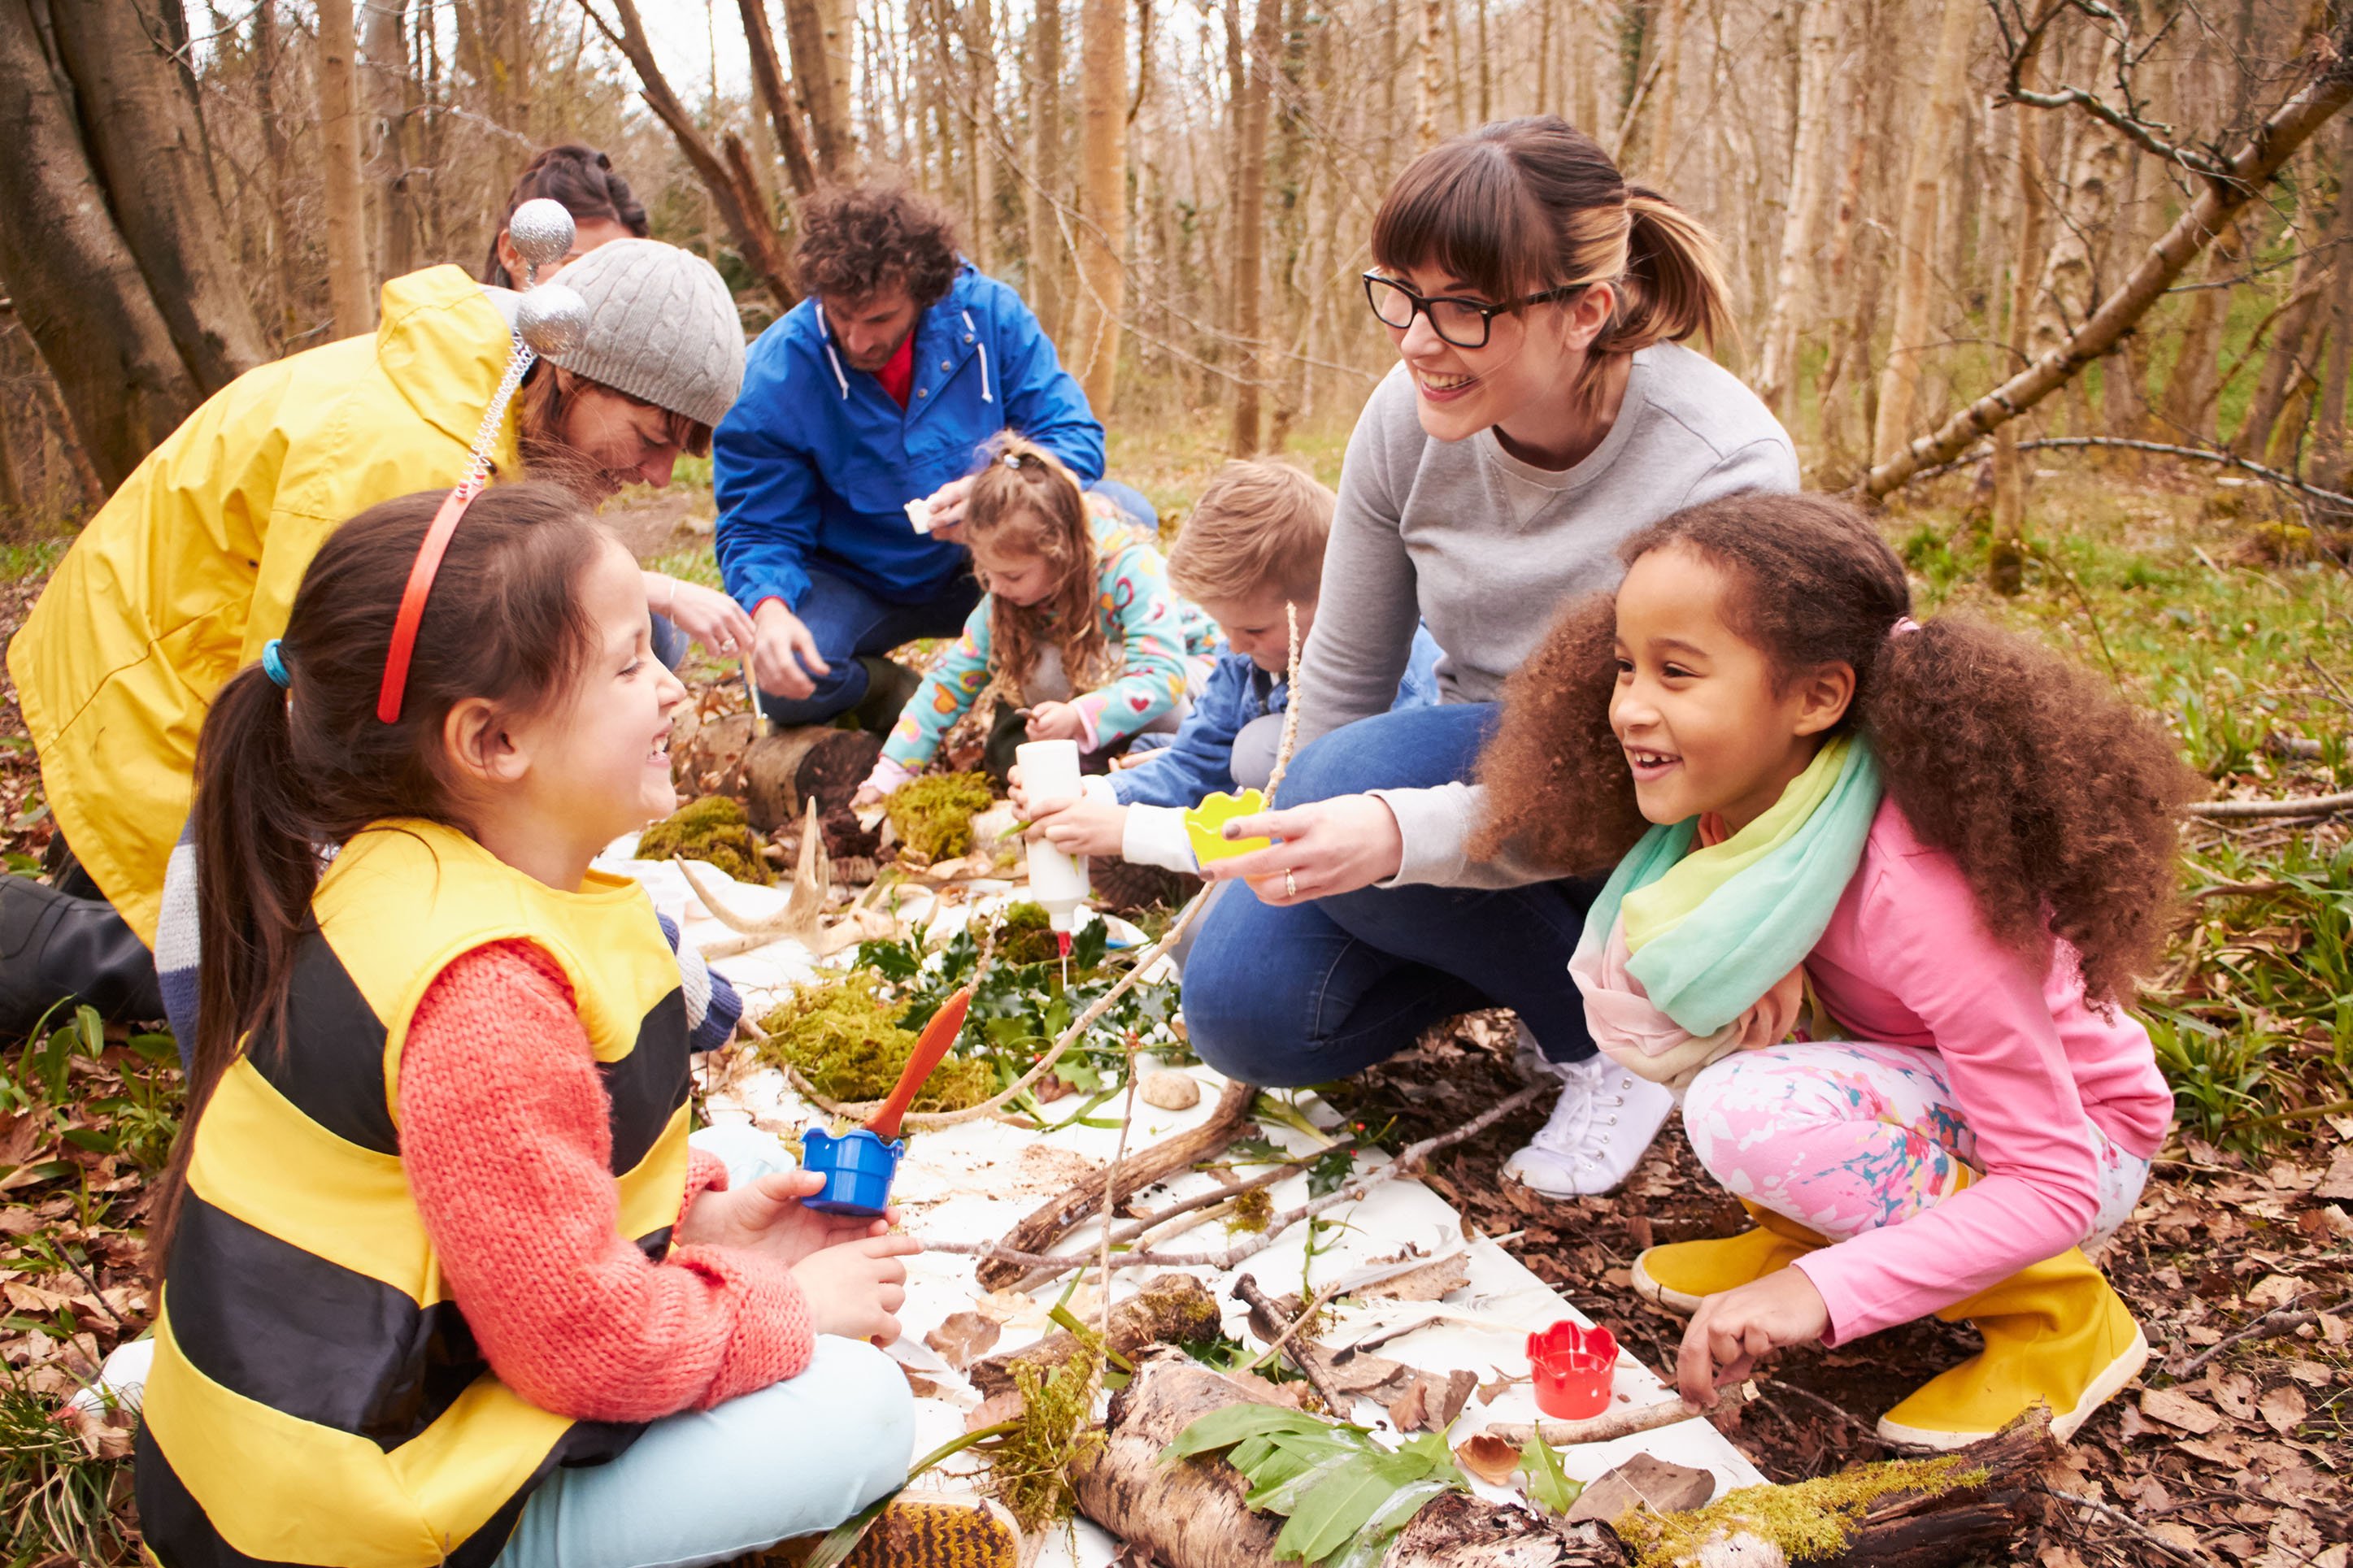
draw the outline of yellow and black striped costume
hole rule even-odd
[[[352,840],[323,877],[293,977],[283,1039],[256,1039],[224,1077],[196,1125],[184,1205],[165,1271],[137,1460],[137,1503],[150,1550],[171,1568],[259,1563],[346,1564],[358,1568],[488,1563],[500,1553],[532,1489],[557,1464],[599,1463],[627,1448],[640,1426],[570,1421],[525,1403],[492,1374],[449,1293],[403,1173],[396,1112],[401,1047],[417,1005],[439,971],[470,949],[525,937],[553,954],[568,975],[608,1094],[622,1231],[656,1259],[665,1255],[688,1175],[688,1024],[678,964],[642,888],[596,873],[578,894],[550,889],[448,828],[408,821],[379,825]]]

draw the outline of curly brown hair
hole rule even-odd
[[[2177,892],[2177,816],[2198,784],[2168,737],[2091,676],[2038,645],[1966,616],[1945,614],[1905,636],[1891,635],[1911,607],[1902,563],[1869,521],[1852,507],[1821,495],[1740,495],[1691,508],[1638,531],[1620,550],[1627,564],[1664,547],[1690,549],[1736,581],[1726,617],[1786,680],[1834,663],[1855,671],[1855,694],[1833,734],[1855,729],[1872,742],[1892,798],[1921,841],[1956,861],[1989,930],[2021,954],[2042,954],[2053,934],[2074,947],[2087,999],[2101,1006],[2129,997],[2135,973],[2158,952]],[[1598,871],[1621,857],[1643,830],[1629,771],[1607,715],[1616,677],[1613,606],[1606,595],[1571,605],[1505,689],[1501,727],[1478,764],[1488,804],[1473,852],[1492,856],[1505,847],[1566,871]]]
[[[895,285],[903,286],[920,312],[946,296],[960,266],[953,224],[943,207],[896,185],[870,184],[822,187],[803,203],[795,261],[804,286],[821,300],[860,300]]]
[[[987,543],[1042,557],[1055,569],[1054,587],[1039,604],[1023,607],[992,596],[989,626],[993,685],[1018,701],[1018,688],[1034,673],[1042,646],[1057,647],[1073,695],[1093,689],[1108,679],[1114,660],[1097,612],[1099,566],[1088,499],[1072,472],[1043,447],[1007,431],[990,443],[967,502],[965,533],[973,547]]]

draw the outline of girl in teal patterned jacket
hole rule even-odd
[[[1009,433],[994,444],[967,503],[965,535],[984,592],[955,647],[932,670],[902,712],[859,798],[868,802],[889,795],[931,761],[946,733],[986,692],[1029,710],[1029,740],[1074,739],[1083,753],[1108,753],[1146,731],[1174,731],[1183,717],[1194,672],[1188,648],[1198,616],[1166,584],[1164,563],[1151,542],[1119,520],[1095,516],[1074,475],[1049,452]]]

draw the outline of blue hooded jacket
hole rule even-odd
[[[1088,485],[1103,477],[1104,432],[1036,318],[1014,289],[964,263],[947,294],[920,317],[915,329],[913,386],[903,412],[871,374],[852,370],[840,359],[817,298],[807,299],[765,331],[749,350],[742,393],[714,434],[715,550],[726,589],[748,610],[775,596],[797,612],[809,585],[808,566],[818,563],[892,604],[922,604],[940,595],[968,563],[967,550],[913,531],[902,509],[973,469],[979,447],[1008,427],[1049,449]]]

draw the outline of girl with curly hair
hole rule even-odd
[[[927,675],[898,720],[858,798],[868,802],[889,795],[933,760],[948,731],[988,691],[998,694],[1001,712],[1026,711],[1026,726],[1014,738],[1074,740],[1087,757],[1107,756],[1146,731],[1173,731],[1183,717],[1193,676],[1187,646],[1208,628],[1169,586],[1157,549],[1117,510],[1090,499],[1072,472],[1042,447],[1008,433],[994,440],[968,493],[964,532],[984,594],[948,655]],[[991,765],[1003,772],[1011,748],[992,735]]]
[[[2171,1099],[2143,1027],[2121,1009],[2164,933],[2175,881],[2175,814],[2193,782],[2168,740],[2089,677],[2028,642],[1954,615],[1915,624],[1901,563],[1862,515],[1826,497],[1746,495],[1689,508],[1631,536],[1617,595],[1573,605],[1507,686],[1501,728],[1480,764],[1489,806],[1479,841],[1579,871],[1616,865],[1590,909],[1571,965],[1596,1042],[1623,1068],[1684,1089],[1683,1113],[1697,1157],[1758,1222],[1744,1236],[1651,1247],[1635,1264],[1636,1289],[1691,1319],[1676,1368],[1684,1395],[1704,1404],[1771,1350],[1818,1340],[1834,1345],[1927,1314],[1977,1323],[1984,1352],[1927,1382],[1878,1423],[1888,1442],[1948,1447],[1980,1439],[2040,1402],[2063,1439],[2134,1376],[2148,1353],[2137,1324],[2082,1249],[2106,1238],[2131,1211],[2170,1119]]]

